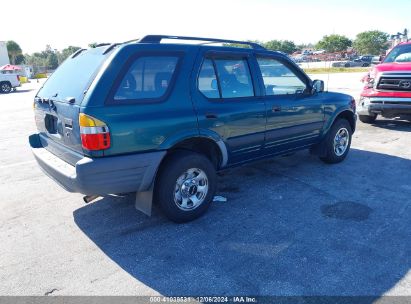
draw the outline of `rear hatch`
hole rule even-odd
[[[71,56],[52,74],[39,91],[35,98],[35,119],[37,127],[43,147],[67,162],[74,165],[79,160],[79,156],[83,153],[80,134],[79,119],[80,106],[86,93],[106,59],[108,55],[104,53],[105,47],[101,47],[92,49],[80,51]]]

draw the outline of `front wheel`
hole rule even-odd
[[[216,171],[210,160],[206,157],[200,154],[192,152],[183,151],[176,152],[168,157],[160,170],[155,189],[156,199],[167,218],[178,223],[189,222],[201,216],[206,212],[212,201],[216,188]]]
[[[349,123],[346,119],[340,119],[336,120],[328,133],[324,143],[325,147],[325,156],[319,158],[326,163],[338,163],[344,160],[348,153],[350,148],[352,136],[352,129]]]

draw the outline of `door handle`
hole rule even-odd
[[[67,129],[72,129],[73,127],[73,123],[72,119],[70,119],[64,118],[64,127]]]
[[[205,116],[207,119],[217,119],[218,117],[218,115],[213,113],[206,113]]]
[[[272,108],[272,112],[280,112],[281,110],[281,106],[273,106]]]

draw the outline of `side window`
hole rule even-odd
[[[303,93],[306,88],[306,85],[297,75],[281,62],[274,59],[264,58],[258,58],[257,60],[261,71],[266,93],[266,95],[280,95],[295,94],[299,94]]]
[[[222,98],[228,98],[249,97],[254,96],[254,91],[251,77],[250,72],[247,61],[244,59],[215,59],[216,68],[220,85]]]
[[[146,56],[144,57],[139,57],[131,66],[122,80],[114,96],[114,100],[118,101],[125,100],[154,99],[161,98],[167,92],[179,58],[174,56],[166,57],[168,56]]]
[[[250,97],[254,96],[254,90],[250,73],[247,61],[244,59],[214,59],[216,70],[214,68],[213,59],[205,59],[201,68],[198,80],[198,88],[207,98],[227,98]]]
[[[220,97],[218,87],[217,80],[212,60],[208,59],[206,59],[203,63],[200,72],[198,80],[198,87],[199,89],[206,97],[211,98],[218,98]]]

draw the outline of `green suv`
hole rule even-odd
[[[66,60],[51,76],[36,95],[34,103],[35,120],[39,132],[29,137],[34,156],[43,171],[69,192],[83,193],[86,203],[99,196],[131,192],[136,193],[136,208],[150,213],[152,202],[158,203],[166,216],[176,222],[190,221],[202,215],[211,204],[216,190],[216,171],[257,160],[307,148],[327,163],[337,163],[344,160],[349,150],[356,123],[355,102],[351,96],[323,91],[324,83],[318,80],[313,81],[283,53],[266,50],[256,43],[206,38],[151,35],[136,41],[100,46],[87,50],[79,50]],[[246,47],[231,47],[235,43]]]

